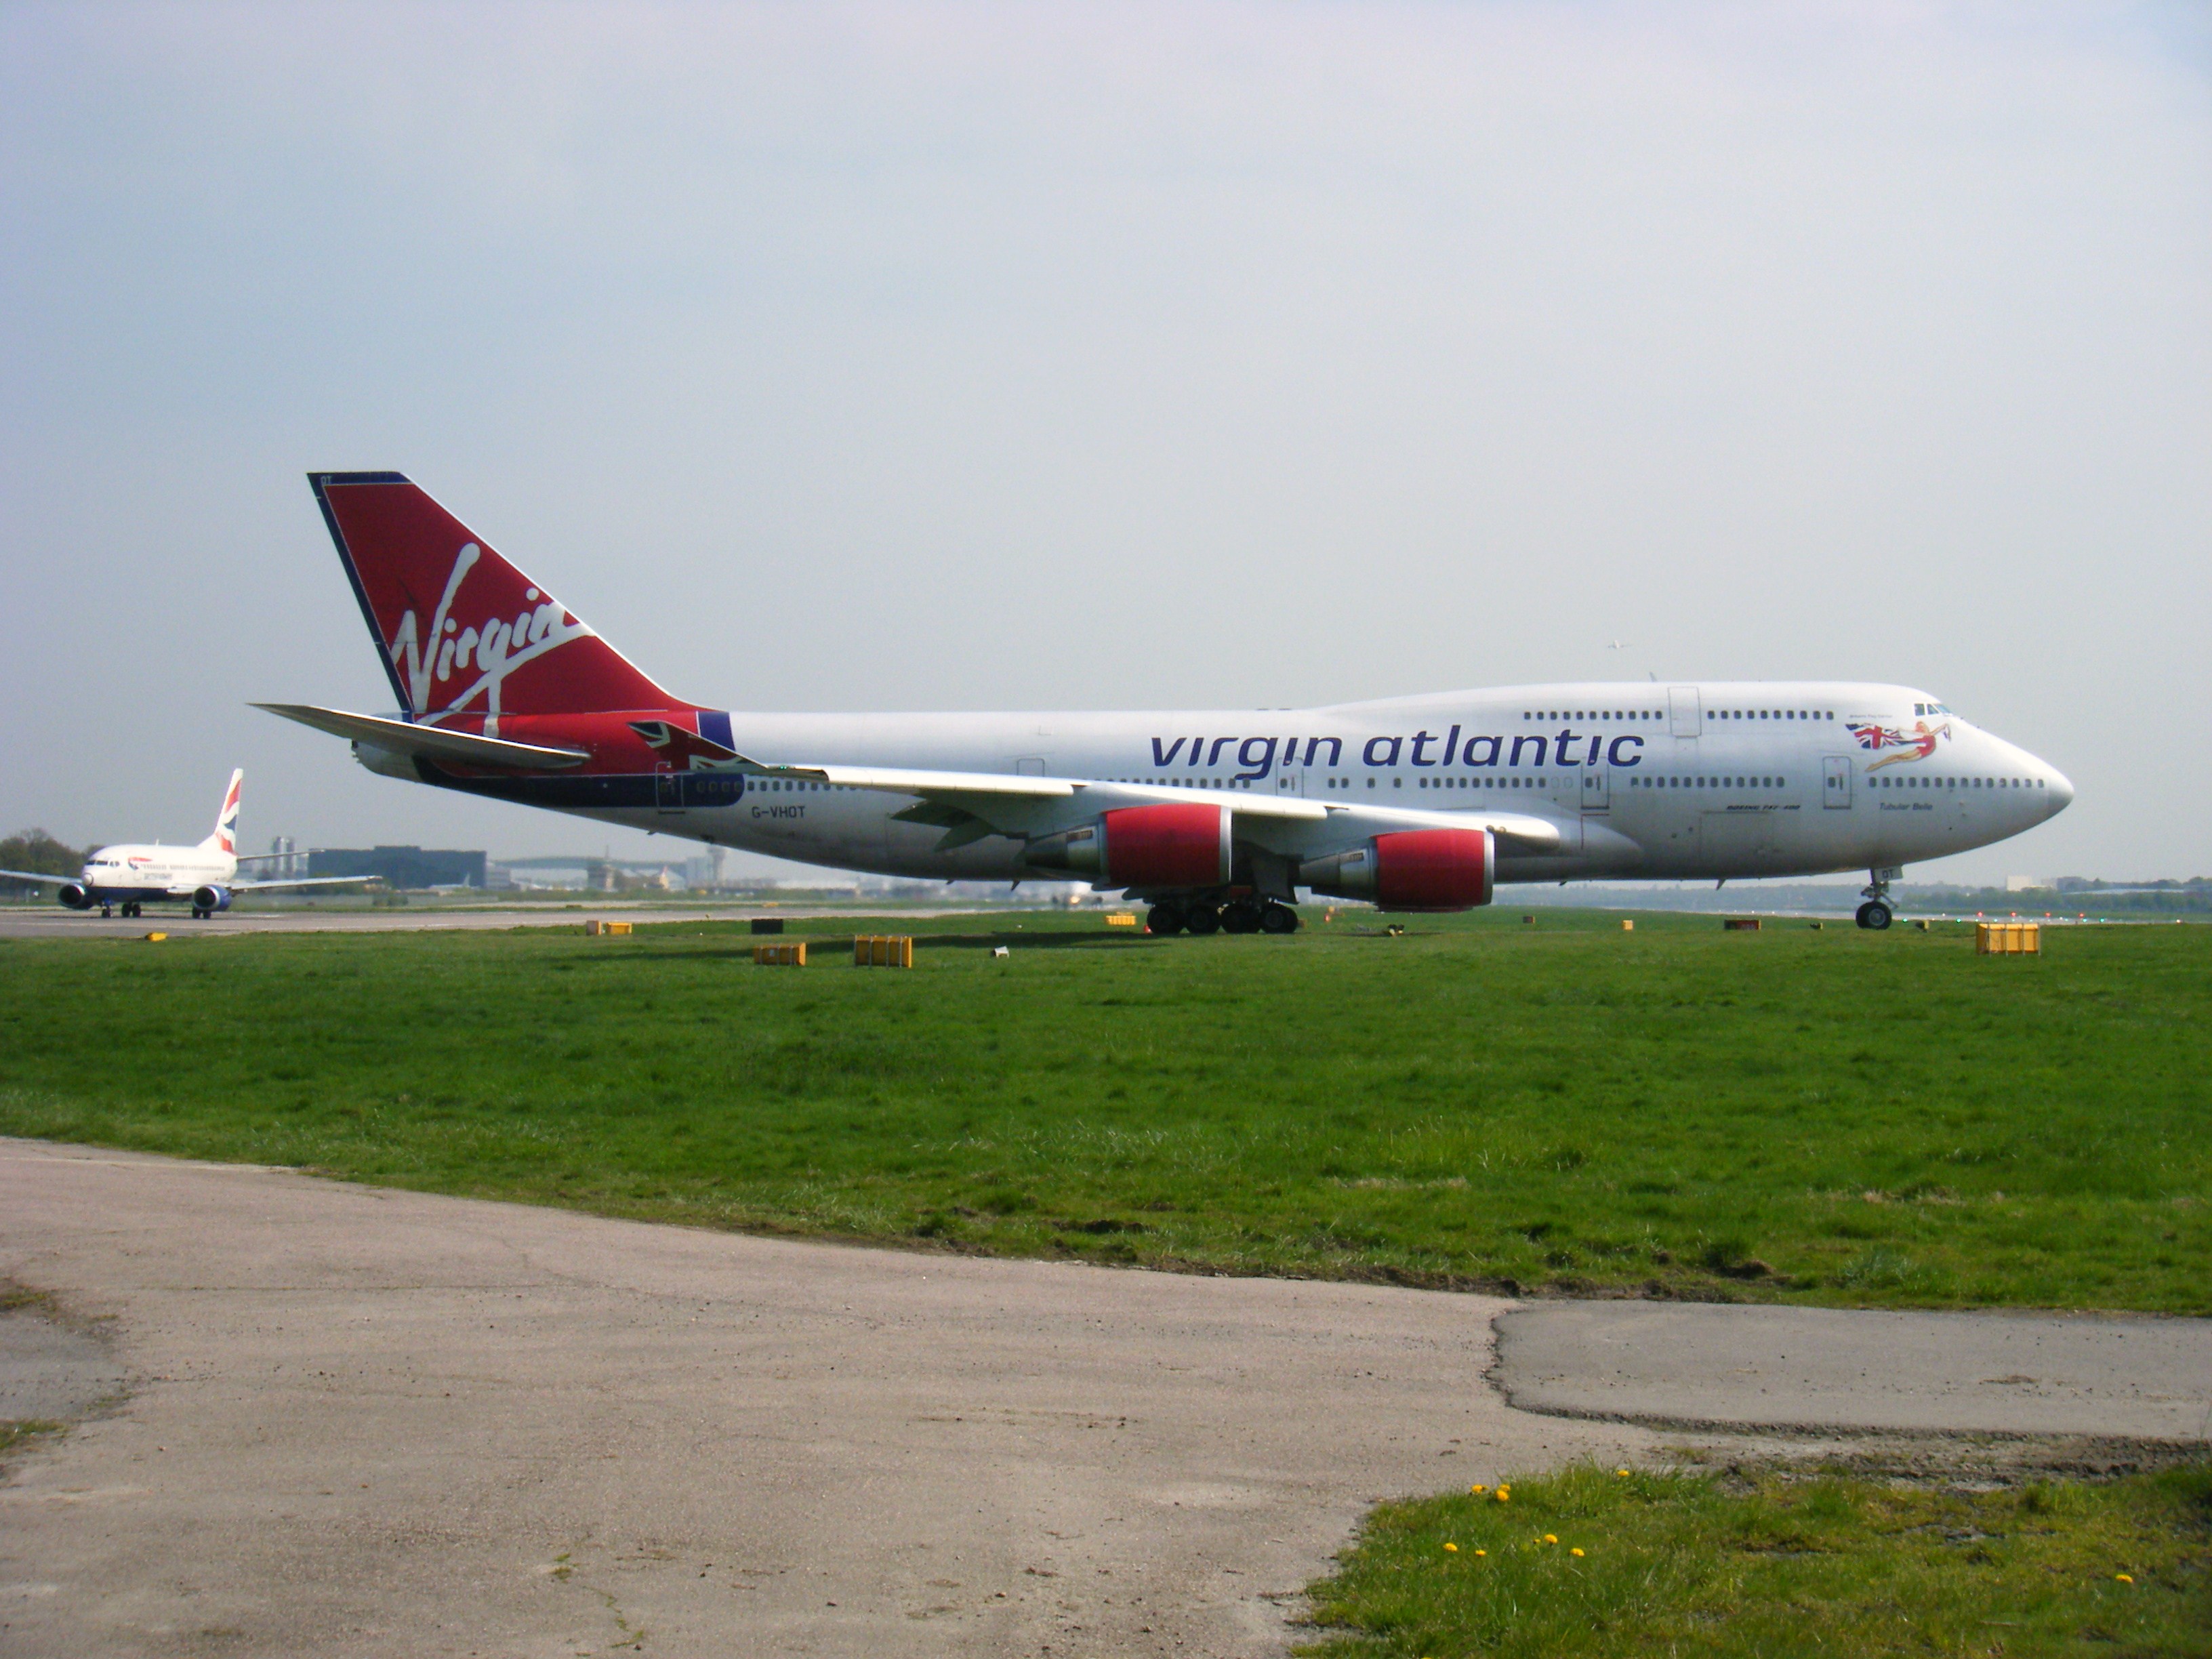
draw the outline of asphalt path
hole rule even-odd
[[[2083,1437],[2183,1443],[2212,1441],[2212,1321],[1984,1311],[1934,1312],[1623,1302],[1526,1304],[1500,1317],[1495,1381],[1512,1403],[1524,1409],[1673,1427],[1796,1431]]]
[[[349,1186],[298,1175],[0,1140],[0,1273],[52,1293],[68,1317],[106,1322],[131,1392],[122,1406],[16,1459],[0,1495],[0,1652],[58,1656],[600,1653],[629,1641],[672,1655],[1240,1655],[1283,1652],[1288,1617],[1371,1502],[1592,1455],[1615,1461],[1655,1454],[1649,1431],[1516,1413],[1483,1380],[1501,1300],[1340,1285],[1203,1278],[797,1243]]]
[[[1684,1426],[2199,1440],[2212,1420],[2212,1322],[1637,1304],[1534,1304],[1380,1287],[1193,1277],[776,1241],[345,1185],[301,1175],[0,1139],[0,1275],[52,1296],[53,1319],[33,1307],[0,1316],[0,1413],[86,1419],[13,1461],[0,1490],[0,1653],[590,1654],[634,1644],[662,1654],[1281,1654],[1301,1596],[1373,1501],[1589,1459],[1666,1462]]]

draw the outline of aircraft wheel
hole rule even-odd
[[[1225,907],[1221,914],[1221,923],[1224,932],[1239,935],[1256,933],[1261,929],[1262,919],[1259,907],[1247,902],[1237,902]]]
[[[1880,931],[1887,929],[1892,925],[1893,913],[1890,907],[1880,901],[1869,901],[1859,907],[1856,916],[1857,926],[1863,929]]]
[[[1295,909],[1280,903],[1270,903],[1261,914],[1261,928],[1268,934],[1286,935],[1295,933],[1301,925],[1301,919]]]
[[[100,913],[104,919],[112,918],[114,913],[112,904],[102,904]]]
[[[1182,931],[1185,926],[1185,915],[1180,908],[1162,902],[1152,906],[1147,914],[1146,925],[1150,933],[1160,936],[1171,936]]]
[[[1222,930],[1224,921],[1220,912],[1208,906],[1200,905],[1190,908],[1185,914],[1185,926],[1193,935],[1201,936],[1211,935]]]

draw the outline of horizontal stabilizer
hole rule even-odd
[[[324,732],[398,753],[478,767],[538,771],[579,766],[591,757],[586,751],[513,742],[401,720],[307,706],[256,703],[254,707]]]

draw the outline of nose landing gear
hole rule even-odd
[[[1869,871],[1870,883],[1863,891],[1864,901],[1856,912],[1856,925],[1861,928],[1874,931],[1887,930],[1892,924],[1895,912],[1889,900],[1890,884],[1902,872],[1896,869],[1875,869]]]

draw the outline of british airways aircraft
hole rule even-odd
[[[2073,787],[2050,765],[1910,687],[1846,682],[1546,684],[1454,692],[1303,709],[1023,714],[765,714],[719,709],[671,696],[400,473],[310,474],[312,486],[398,702],[392,716],[280,703],[257,706],[350,740],[360,763],[378,774],[816,864],[943,879],[1082,878],[1148,903],[1154,933],[1294,932],[1297,890],[1371,901],[1388,911],[1458,911],[1489,902],[1496,884],[1598,878],[1754,878],[1868,870],[1860,926],[1887,928],[1902,866],[1988,845],[2038,825],[2067,806]]]
[[[242,791],[242,770],[233,770],[212,834],[197,845],[119,844],[101,848],[90,854],[76,878],[0,869],[0,877],[20,882],[56,885],[63,905],[82,911],[98,906],[103,916],[111,916],[118,907],[125,917],[139,916],[145,901],[189,902],[192,917],[201,920],[228,908],[234,894],[243,891],[343,884],[360,884],[362,877],[268,879],[240,877],[235,837]]]

